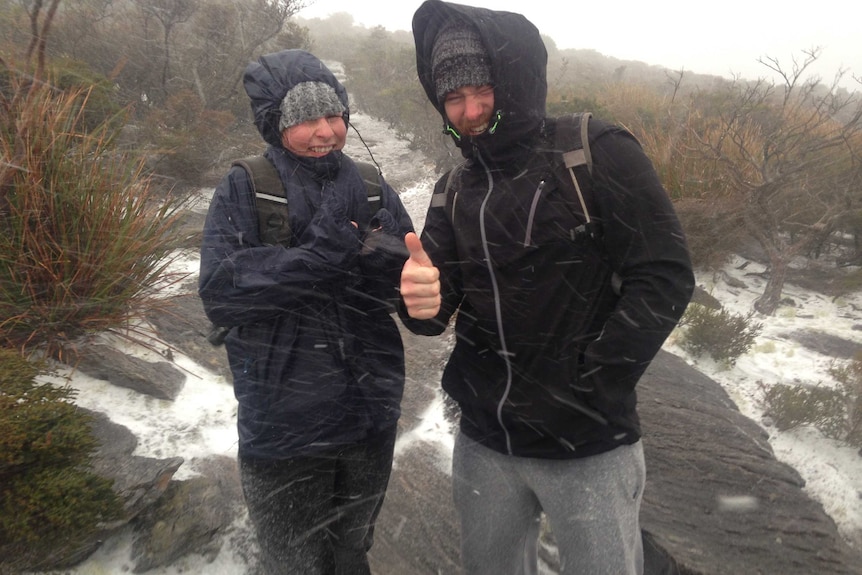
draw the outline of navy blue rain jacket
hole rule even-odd
[[[291,87],[306,80],[324,82],[333,86],[347,108],[346,90],[314,55],[295,49],[264,56],[247,68],[244,79],[257,126],[268,147],[265,154],[274,164],[286,189],[292,245],[263,245],[258,235],[258,218],[248,176],[243,168],[232,167],[215,189],[205,224],[201,254],[199,293],[208,317],[217,325],[232,327],[225,341],[238,403],[239,455],[259,459],[282,459],[349,444],[397,424],[404,383],[404,353],[399,331],[391,313],[406,252],[402,237],[414,227],[396,193],[383,180],[382,210],[372,215],[364,183],[353,161],[338,151],[319,159],[299,158],[282,148],[278,128],[280,101]]]

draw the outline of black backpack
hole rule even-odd
[[[288,215],[288,203],[283,185],[275,167],[267,158],[261,155],[256,155],[232,161],[232,166],[240,166],[245,169],[250,178],[251,186],[254,193],[259,225],[259,236],[262,243],[269,245],[281,244],[289,248],[292,237]],[[382,202],[382,189],[379,170],[374,164],[354,161],[365,184],[367,196],[372,214],[377,212]],[[212,325],[207,340],[216,347],[222,344],[231,327]]]

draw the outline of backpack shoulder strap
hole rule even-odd
[[[381,173],[376,166],[370,163],[354,161],[365,184],[368,201],[372,216],[382,207],[382,186],[380,180]]]
[[[235,160],[231,164],[244,168],[248,174],[255,197],[255,203],[258,214],[259,234],[262,243],[270,245],[281,244],[289,247],[292,236],[288,215],[288,203],[283,184],[274,165],[264,156],[258,155]],[[378,211],[382,204],[382,188],[379,170],[373,164],[362,162],[355,162],[365,185],[368,200],[372,215]]]
[[[258,212],[259,234],[262,243],[270,245],[281,244],[288,246],[291,238],[291,232],[289,224],[287,200],[284,188],[275,166],[265,156],[259,155],[235,160],[231,164],[243,167],[249,176],[255,197],[255,204]]]
[[[588,135],[588,130],[591,113],[585,112],[559,118],[557,122],[555,141],[555,149],[561,151],[564,165],[574,187],[578,202],[583,212],[588,229],[592,223],[592,217],[588,205],[592,203],[588,199],[587,194],[592,193],[592,163]]]
[[[593,166],[589,142],[589,121],[592,115],[588,112],[558,118],[555,141],[555,149],[561,152],[563,165],[571,180],[572,186],[563,185],[563,189],[570,193],[573,189],[585,217],[583,229],[594,240],[602,239],[602,224],[594,219],[595,209],[591,215],[589,206],[594,206],[594,189]],[[622,286],[622,278],[616,271],[612,271],[609,279],[611,288],[615,294],[620,295]]]
[[[448,173],[444,187],[438,192],[432,195],[430,208],[442,208],[447,210],[450,221],[454,225],[455,206],[457,199],[459,188],[458,181],[460,173],[466,164],[466,160],[453,167]]]

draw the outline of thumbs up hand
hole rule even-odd
[[[401,295],[410,317],[417,319],[429,319],[435,317],[440,310],[441,300],[440,292],[439,271],[434,265],[425,251],[418,236],[410,231],[405,237],[405,242],[410,254],[402,269],[401,276]]]

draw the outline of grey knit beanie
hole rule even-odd
[[[478,32],[475,27],[465,22],[454,20],[446,24],[437,35],[432,49],[431,62],[432,78],[434,82],[438,101],[442,102],[446,94],[463,86],[480,86],[492,83],[490,60]]]
[[[323,117],[342,115],[346,110],[333,87],[325,83],[316,81],[309,81],[297,84],[287,92],[280,105],[281,117],[279,125],[280,130],[311,120]]]

